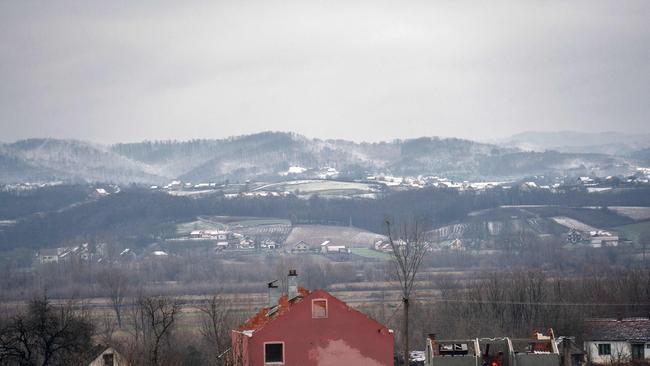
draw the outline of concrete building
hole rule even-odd
[[[617,363],[621,363],[633,361],[648,361],[650,358],[650,319],[646,318],[604,319],[592,319],[585,321],[584,348],[589,362],[596,364]]]
[[[362,313],[349,307],[342,301],[323,290],[308,291],[297,286],[297,274],[293,269],[288,276],[288,294],[281,296],[275,282],[269,283],[269,306],[262,309],[259,313],[231,332],[233,365],[244,366],[287,365],[314,366],[319,365],[393,366],[393,352],[394,342],[393,331]]]
[[[428,335],[425,354],[426,358],[425,365],[430,366],[552,366],[560,366],[560,355],[554,337],[553,332],[550,328],[546,335],[535,332],[531,338],[520,339],[507,337],[490,339],[484,338],[457,340],[437,340],[434,334]]]

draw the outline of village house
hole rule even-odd
[[[59,257],[59,253],[57,248],[48,248],[46,249],[41,249],[38,254],[38,258],[40,263],[42,264],[49,263],[58,263]]]
[[[592,363],[599,364],[620,363],[634,361],[647,361],[650,357],[650,319],[646,318],[627,318],[611,319],[601,318],[599,319],[590,319],[585,321],[585,333],[583,337],[584,345],[588,360]]]
[[[297,274],[295,270],[290,270],[288,278],[288,294],[281,295],[275,281],[268,284],[269,296],[269,306],[264,308],[246,322],[231,332],[232,356],[235,365],[242,366],[287,365],[311,366],[322,365],[389,366],[393,365],[394,336],[391,330],[357,310],[351,308],[342,301],[323,290],[308,291],[297,285]]]
[[[479,366],[483,365],[496,366],[560,366],[560,356],[552,329],[548,329],[546,334],[534,332],[531,338],[518,339],[505,337],[492,339],[480,338],[457,340],[437,340],[435,334],[431,334],[426,338],[425,366]]]
[[[460,239],[457,238],[455,239],[440,246],[444,249],[455,251],[462,251],[466,250],[464,244]]]
[[[618,236],[613,235],[609,232],[601,230],[594,231],[590,231],[589,234],[590,238],[589,239],[591,246],[596,248],[609,246],[617,246],[619,241]]]
[[[62,247],[50,249],[43,249],[38,252],[38,259],[41,264],[48,263],[66,263],[74,260],[89,261],[94,258],[93,252],[90,250],[92,249],[88,243],[85,243],[81,245],[73,247]]]
[[[193,230],[190,234],[190,238],[195,239],[208,239],[222,241],[228,241],[231,235],[230,231],[214,230]]]
[[[299,241],[299,242],[292,244],[287,247],[287,251],[293,254],[303,254],[307,253],[314,252],[314,250],[312,250],[310,245],[306,242],[302,240]]]
[[[336,244],[329,240],[327,240],[320,244],[320,250],[321,254],[347,254],[351,253],[351,251],[349,247],[345,245],[342,245]]]
[[[99,346],[94,354],[90,357],[90,361],[86,364],[89,366],[128,366],[128,363],[125,357],[118,352],[113,347]]]
[[[260,246],[265,249],[274,250],[279,248],[279,244],[275,241],[270,239],[266,239],[262,241]]]
[[[391,253],[393,250],[392,246],[391,246],[390,242],[382,240],[376,240],[374,244],[374,249],[381,252],[387,253]]]

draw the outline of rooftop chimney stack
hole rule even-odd
[[[295,269],[291,269],[290,271],[289,269],[288,280],[288,299],[290,300],[298,296],[298,287],[297,276],[297,272]]]
[[[271,282],[269,282],[268,285],[269,307],[274,307],[279,304],[278,303],[280,295],[280,290],[276,284],[277,280]]]

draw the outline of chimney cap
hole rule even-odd
[[[297,276],[297,271],[294,269],[290,269],[289,272],[289,274],[287,275],[292,276]]]

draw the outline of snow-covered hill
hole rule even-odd
[[[107,146],[74,140],[30,139],[0,146],[0,183],[41,180],[96,181],[123,183],[161,183],[177,178],[194,182],[257,179],[278,179],[281,172],[286,172],[292,165],[312,169],[333,168],[345,177],[358,178],[371,174],[388,174],[402,176],[435,175],[456,179],[486,179],[515,178],[539,174],[563,173],[584,174],[622,174],[634,171],[632,161],[620,156],[597,154],[546,152],[530,152],[507,146],[500,146],[459,139],[423,138],[375,143],[357,143],[348,141],[311,139],[292,133],[266,132],[217,140],[165,141],[122,144]]]

